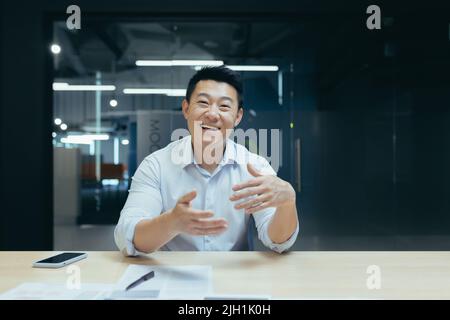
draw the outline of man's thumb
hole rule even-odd
[[[262,176],[262,174],[254,168],[252,164],[248,163],[247,166],[248,171],[252,176],[257,177]]]
[[[179,198],[178,203],[182,203],[189,204],[196,196],[197,195],[196,190],[193,190]]]

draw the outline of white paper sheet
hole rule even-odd
[[[138,265],[130,265],[125,272],[115,287],[109,298],[114,299],[202,299],[206,296],[212,293],[212,266],[191,265],[179,266],[160,266]],[[154,271],[156,275],[152,278],[125,292],[127,286],[142,276],[150,271]]]
[[[23,283],[16,287],[0,295],[0,300],[102,300],[106,298],[113,288],[112,284],[87,283],[81,284],[79,289],[68,289],[65,284],[59,284],[37,283],[30,282],[28,283]]]

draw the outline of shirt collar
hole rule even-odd
[[[177,154],[179,154],[182,159],[181,164],[183,168],[191,164],[197,164],[193,152],[192,144],[191,135],[190,135],[182,139],[180,146],[181,152]],[[236,162],[237,156],[237,151],[235,146],[233,142],[229,139],[227,139],[225,151],[222,159],[219,165],[232,164]]]

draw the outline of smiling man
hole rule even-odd
[[[172,143],[146,157],[137,170],[133,178],[128,197],[115,230],[115,242],[124,255],[146,254],[157,250],[204,250],[212,251],[249,250],[247,233],[250,216],[254,217],[259,239],[269,248],[280,253],[290,248],[295,241],[299,230],[296,206],[296,193],[289,183],[279,178],[266,160],[228,138],[243,117],[242,84],[238,74],[224,66],[203,68],[194,75],[189,82],[185,98],[182,103],[182,109],[191,135]]]

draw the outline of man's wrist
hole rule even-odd
[[[164,213],[165,219],[169,233],[173,234],[175,236],[179,234],[180,232],[178,225],[178,218],[176,217],[176,213],[172,208]]]
[[[295,190],[289,182],[285,182],[286,184],[286,188],[289,195],[288,198],[280,207],[285,207],[287,208],[296,206],[296,194]]]
[[[285,202],[281,205],[276,208],[278,209],[292,209],[296,207],[296,203],[295,198],[293,200],[289,200]]]

